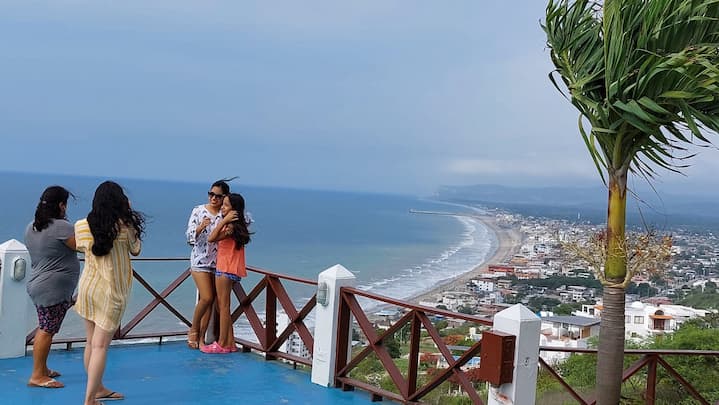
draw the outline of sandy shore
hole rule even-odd
[[[478,275],[487,271],[489,265],[494,264],[505,263],[517,253],[521,247],[523,236],[519,229],[500,225],[496,217],[492,215],[475,215],[472,217],[479,220],[486,226],[496,235],[497,241],[497,248],[493,255],[487,258],[484,262],[477,265],[470,271],[440,284],[430,290],[409,298],[408,301],[416,303],[422,301],[436,301],[441,297],[441,293],[447,291],[464,290],[466,283],[473,278],[477,278]]]

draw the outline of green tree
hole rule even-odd
[[[575,305],[564,303],[559,305],[554,308],[554,313],[557,315],[571,315],[573,311],[581,308],[581,306],[577,309]]]
[[[648,297],[657,295],[658,290],[650,285],[649,283],[641,283],[637,285],[633,283],[630,283],[626,290],[627,293],[632,294],[637,294],[641,297]]]
[[[436,329],[439,331],[441,331],[446,328],[448,327],[448,321],[444,320],[439,320],[441,321],[438,321],[434,324]]]
[[[719,67],[719,3],[712,0],[606,0],[602,2],[587,0],[549,0],[543,26],[555,71],[549,78],[561,92],[556,75],[566,87],[569,101],[580,111],[579,130],[592,159],[608,189],[607,225],[604,240],[605,258],[603,271],[596,274],[604,286],[596,387],[598,405],[617,404],[620,399],[624,334],[624,290],[632,275],[627,268],[628,256],[636,252],[627,252],[626,224],[627,181],[631,173],[651,181],[657,169],[682,170],[684,158],[690,156],[685,147],[694,143],[710,143],[703,133],[707,130],[719,132]]]
[[[387,350],[391,358],[399,358],[401,355],[400,345],[398,341],[393,337],[387,337],[383,339],[383,344]]]
[[[703,318],[695,318],[685,322],[678,330],[671,334],[653,339],[650,347],[656,349],[701,350],[715,350],[719,345],[719,314],[709,314]],[[719,379],[719,359],[712,356],[666,356],[665,360],[685,379],[690,382],[700,393],[712,403],[719,399],[719,389],[716,383]],[[659,376],[657,393],[668,402],[680,403],[687,395],[683,388],[674,379],[669,377],[666,373],[662,372]]]
[[[460,313],[467,314],[471,315],[474,314],[474,310],[469,306],[458,306],[460,307],[456,310]]]
[[[550,310],[555,307],[562,303],[560,301],[553,298],[548,298],[541,296],[536,296],[538,297],[533,297],[529,299],[528,305],[529,309],[536,313],[536,312],[546,310]]]
[[[665,279],[665,278],[658,274],[657,274],[650,276],[650,281],[656,285],[659,286],[667,286],[667,282]]]
[[[701,329],[711,328],[719,330],[719,313],[713,312],[714,313],[709,313],[703,317],[698,317],[690,319],[684,322],[681,327],[680,331],[685,328],[691,327],[692,326],[696,328]],[[717,350],[715,348],[711,350]]]
[[[704,292],[700,289],[696,289],[681,297],[677,302],[678,304],[703,309],[719,309],[719,293],[713,292]]]

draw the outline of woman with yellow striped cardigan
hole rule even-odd
[[[141,239],[144,229],[144,218],[142,214],[132,209],[128,200],[122,189],[117,183],[106,181],[98,186],[93,200],[92,209],[87,218],[77,221],[75,225],[75,235],[78,250],[85,254],[85,264],[79,283],[77,300],[75,308],[79,315],[85,319],[87,338],[84,355],[84,363],[88,378],[84,405],[97,405],[99,400],[122,399],[123,395],[106,388],[102,381],[106,361],[107,351],[113,335],[119,326],[127,304],[132,284],[132,270],[130,255],[138,256],[141,249]]]

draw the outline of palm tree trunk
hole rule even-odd
[[[627,254],[625,246],[626,194],[626,172],[615,173],[609,174],[609,194],[607,224],[607,255],[604,272],[606,282],[603,293],[603,308],[601,312],[601,316],[596,383],[598,405],[615,405],[619,403],[620,399],[623,368],[624,342],[625,291],[623,287],[619,286],[624,280],[627,271],[626,266]]]

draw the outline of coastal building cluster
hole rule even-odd
[[[565,248],[567,242],[588,239],[604,230],[604,226],[582,222],[524,216],[505,212],[496,212],[496,222],[500,228],[517,229],[522,233],[522,242],[513,256],[500,263],[490,263],[478,274],[461,287],[446,291],[419,304],[491,318],[496,312],[516,303],[521,303],[535,310],[542,319],[542,332],[539,345],[559,347],[587,347],[589,338],[598,336],[602,309],[601,285],[594,275],[594,269],[585,262],[568,253]],[[677,299],[692,292],[715,288],[719,283],[719,241],[712,233],[678,228],[665,232],[672,239],[671,256],[659,271],[637,274],[627,290],[625,321],[626,338],[640,340],[674,331],[688,319],[704,316],[713,310],[702,309],[676,304]],[[543,352],[546,361],[557,362],[570,354],[561,352]]]

